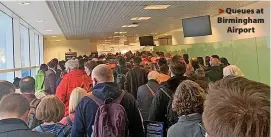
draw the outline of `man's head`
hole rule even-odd
[[[160,74],[161,73],[168,75],[169,73],[169,69],[168,65],[163,65],[159,67]]]
[[[163,65],[167,65],[167,61],[166,58],[162,58],[158,59],[157,63],[159,67]]]
[[[217,82],[209,85],[209,93],[206,98],[204,105],[203,121],[205,126],[208,137],[266,137],[270,136],[270,86],[257,82],[249,80],[243,77],[238,77],[228,76]]]
[[[140,65],[140,64],[142,60],[140,57],[134,57],[134,64],[136,65]]]
[[[153,71],[149,72],[148,76],[148,80],[154,80],[158,82],[160,81],[158,81],[160,74],[156,71]]]
[[[47,71],[48,70],[48,66],[45,64],[41,64],[40,66],[40,70]]]
[[[99,83],[111,82],[115,81],[113,79],[113,73],[111,69],[108,65],[104,64],[101,64],[97,66],[93,69],[91,76],[91,77],[93,81],[93,86],[94,86]]]
[[[219,59],[221,58],[217,55],[212,55],[211,57],[214,58]]]
[[[220,64],[220,63],[219,59],[215,58],[211,58],[211,64],[209,65],[214,66],[219,66]]]
[[[171,74],[171,76],[182,75],[185,73],[186,69],[186,64],[183,63],[179,60],[175,59],[171,61],[169,65],[169,69]]]
[[[0,119],[17,118],[21,119],[22,120],[27,121],[28,119],[28,114],[30,109],[30,105],[28,101],[23,95],[15,93],[11,94],[10,94],[2,98],[2,100],[0,102]]]
[[[20,89],[21,93],[34,93],[35,91],[35,79],[32,77],[28,76],[22,79],[21,80],[19,84]]]
[[[67,72],[69,72],[73,70],[75,70],[79,68],[79,61],[76,59],[70,59],[72,60],[68,60],[65,64],[65,66],[67,70]]]
[[[51,60],[57,65],[55,66],[57,66],[59,62],[57,58],[55,58]]]
[[[1,80],[0,81],[0,100],[6,95],[13,93],[15,93],[15,86],[11,83],[7,81]]]
[[[47,63],[47,66],[52,69],[55,69],[57,65],[55,63],[52,59],[51,61]]]
[[[125,66],[126,65],[126,61],[124,57],[118,57],[118,64],[121,66]]]

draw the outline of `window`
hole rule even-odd
[[[12,18],[1,11],[0,12],[0,68],[1,70],[10,69],[14,68],[13,50],[13,39],[12,22]],[[13,81],[14,76],[14,72],[12,73],[0,73],[0,79],[6,80]]]
[[[40,55],[40,64],[43,64],[44,62],[44,52],[43,49],[44,51],[44,47],[43,43],[44,45],[43,40],[43,36],[39,35],[39,41]]]
[[[39,42],[39,37],[36,33],[34,37],[35,51],[35,61],[36,61],[35,65],[38,66],[40,65],[40,55]]]
[[[30,57],[29,40],[29,29],[22,25],[20,25],[20,29],[21,41],[21,62],[22,67],[29,67],[30,65],[30,60],[29,55]]]

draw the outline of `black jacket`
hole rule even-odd
[[[124,66],[117,66],[113,71],[114,79],[116,84],[116,82],[118,74],[122,74],[126,75],[126,73],[130,70]],[[124,89],[124,83],[117,83],[119,88],[122,89]]]
[[[206,77],[209,77],[212,82],[214,82],[223,78],[223,71],[220,66],[212,66],[210,71],[206,72]]]
[[[137,96],[137,93],[138,87],[142,85],[147,83],[147,78],[146,71],[138,66],[135,67],[127,72],[126,76],[126,80],[124,84],[124,88],[125,90],[133,95],[136,100]]]
[[[149,110],[152,103],[152,100],[154,96],[153,96],[151,92],[148,88],[146,84],[144,85],[143,85],[138,88],[137,97],[138,106],[144,120],[148,120],[149,114]],[[157,92],[160,86],[158,82],[154,80],[149,80],[147,84],[148,84],[148,85],[153,91],[155,93]]]
[[[90,97],[84,97],[80,102],[75,112],[75,117],[74,122],[72,128],[72,133],[71,137],[83,137],[87,133],[89,137],[91,137],[91,136],[93,132],[93,127],[98,106]],[[139,111],[136,104],[136,101],[131,94],[127,93],[126,93],[123,98],[120,104],[123,106],[126,111],[129,123],[128,122],[129,128],[129,137],[144,137],[142,122]],[[94,86],[92,94],[97,97],[103,100],[110,97],[111,98],[115,99],[119,97],[121,93],[116,83],[101,83]]]
[[[152,104],[150,108],[149,115],[149,120],[154,121],[163,122],[165,123],[165,127],[166,129],[168,125],[167,116],[166,118],[168,104],[170,100],[170,99],[160,88],[156,93],[152,101]],[[182,81],[187,79],[187,77],[183,76],[176,76],[172,77],[162,85],[162,88],[167,91],[168,94],[169,92],[169,96],[173,97],[172,96],[175,92],[175,91],[178,86]]]
[[[12,119],[8,119],[0,120],[0,137],[55,137],[55,135],[54,134],[46,133],[42,133],[31,131],[28,127],[25,122],[19,119],[15,119],[16,118]]]

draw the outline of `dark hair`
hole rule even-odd
[[[141,62],[142,61],[140,57],[134,57],[134,63],[137,65],[139,65]]]
[[[220,62],[225,66],[231,65],[230,64],[226,58],[225,57],[221,57],[223,58],[220,58]]]
[[[12,94],[10,94],[2,98],[1,102],[0,103],[0,115],[4,114],[2,115],[16,114],[18,118],[22,116],[28,111],[30,110],[30,104],[26,97],[23,96],[23,95],[15,93]]]
[[[126,65],[126,61],[124,57],[120,56],[119,58],[118,56],[118,62],[120,66],[125,66]]]
[[[219,59],[221,58],[217,55],[213,55],[210,57]]]
[[[79,62],[79,68],[80,70],[84,70],[85,59],[84,61],[84,59],[80,59]]]
[[[47,71],[48,70],[48,66],[45,64],[41,64],[40,66],[40,70]]]
[[[198,63],[203,66],[204,66],[204,62],[203,57],[197,57]]]
[[[55,63],[56,67],[58,64],[59,63],[57,58],[55,58],[51,60]]]
[[[57,65],[55,63],[52,59],[48,64],[47,62],[47,66],[53,69],[55,69]]]
[[[270,137],[270,86],[265,84],[254,81],[249,80],[243,77],[228,76],[218,81],[213,84],[209,84],[209,91],[204,104],[203,122],[209,137]]]
[[[19,84],[20,88],[20,90],[22,93],[26,93],[27,92],[28,93],[35,92],[35,79],[32,77],[29,76],[22,78]]]
[[[181,63],[181,61],[177,59],[177,56],[175,59],[170,62],[169,66],[171,73],[173,73],[175,75],[183,75],[185,73],[186,69],[186,64]]]
[[[197,58],[193,57],[193,59],[192,57],[190,61],[191,63],[191,64],[194,69],[195,70],[199,69],[199,64]]]
[[[7,81],[3,80],[0,80],[0,100],[6,95],[13,93],[15,93],[15,86],[11,83]]]
[[[95,61],[89,61],[85,62],[84,66],[90,70],[88,71],[91,71],[99,64]]]
[[[211,66],[210,61],[210,56],[205,56],[205,62],[206,66]]]
[[[17,90],[18,88],[19,90],[19,83],[21,79],[21,78],[16,77],[14,80],[13,84]]]
[[[159,67],[163,65],[166,65],[167,64],[167,60],[164,58],[159,58],[157,62],[157,63]]]
[[[189,65],[189,55],[187,54],[183,54],[183,58],[187,65],[188,63]]]
[[[164,64],[165,65],[160,66],[159,70],[161,74],[162,73],[168,75],[169,69],[168,65]]]
[[[180,83],[180,84],[177,88],[173,98],[172,106],[172,110],[177,112],[178,116],[191,114],[193,113],[197,113],[202,114],[203,110],[203,104],[205,96],[205,92],[200,86],[200,85],[190,80],[186,80]]]

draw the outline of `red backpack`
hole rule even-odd
[[[125,109],[124,108],[120,103],[125,93],[123,90],[121,94],[117,99],[113,100],[112,98],[108,98],[104,101],[96,97],[92,94],[90,96],[91,99],[99,106],[97,111],[96,113],[94,125],[94,137],[125,137],[126,129],[128,120]]]

